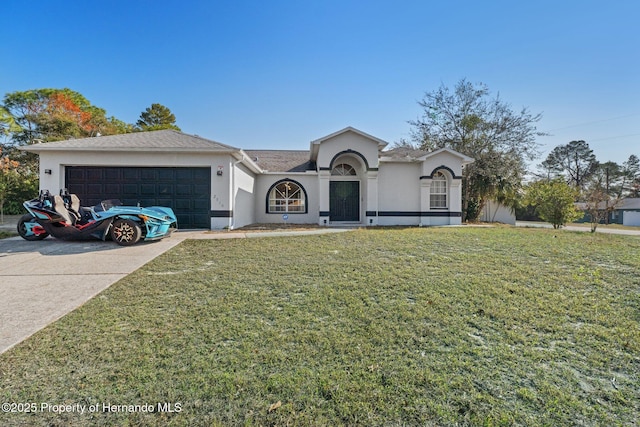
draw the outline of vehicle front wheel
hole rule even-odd
[[[17,230],[19,235],[24,239],[30,241],[34,241],[41,240],[45,238],[49,235],[40,225],[31,214],[24,214],[20,219],[17,225]],[[37,226],[40,232],[39,234],[35,234],[33,230]]]
[[[130,246],[135,244],[141,239],[141,229],[138,223],[129,219],[118,219],[113,222],[111,230],[111,237],[118,245],[125,246]]]

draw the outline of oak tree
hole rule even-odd
[[[19,128],[15,128],[11,133],[11,142],[15,145],[26,145],[38,142],[46,142],[60,140],[121,133],[133,130],[119,125],[121,122],[114,118],[107,118],[105,110],[93,105],[81,94],[70,89],[57,89],[46,88],[14,92],[4,95],[3,106]]]

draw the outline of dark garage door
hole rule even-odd
[[[92,206],[105,199],[120,199],[125,205],[156,206],[167,206],[172,208],[178,217],[178,227],[182,229],[193,228],[210,228],[210,212],[211,172],[210,168],[135,167],[106,167],[66,166],[65,181],[69,192],[77,194],[83,206]]]

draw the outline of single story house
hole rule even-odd
[[[615,219],[617,223],[629,226],[640,226],[640,198],[627,198],[622,201],[621,205],[616,207],[615,214]]]
[[[608,224],[620,224],[628,226],[640,226],[640,198],[623,198],[612,208],[604,202],[600,202],[598,205],[599,210],[611,210],[608,214]],[[575,222],[590,222],[590,216],[588,212],[586,212],[586,203],[576,203],[575,205],[577,209],[585,211],[583,218]],[[599,222],[604,223],[605,219]]]
[[[177,213],[179,228],[233,229],[253,223],[313,223],[327,226],[340,224],[371,225],[445,225],[461,223],[461,177],[463,168],[474,159],[446,148],[431,152],[401,148],[384,151],[388,143],[352,127],[348,127],[310,142],[310,150],[244,150],[200,137],[171,130],[144,132],[35,144],[22,149],[40,155],[40,187],[57,193],[63,187],[78,195],[85,206],[93,205],[103,199],[118,198],[126,204],[169,206]]]

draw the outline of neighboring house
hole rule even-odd
[[[640,226],[640,198],[624,198],[608,213],[608,223],[613,224],[619,224],[631,226]],[[584,217],[576,222],[590,222],[590,216],[588,212],[586,212],[586,203],[576,203],[575,206],[580,210],[585,211]],[[598,208],[603,211],[607,209],[606,203],[600,201]],[[601,223],[605,222],[604,219]]]
[[[640,226],[640,198],[627,198],[622,200],[622,203],[618,206],[614,212],[614,221],[617,223],[630,226]]]
[[[126,204],[171,206],[177,214],[179,228],[233,229],[252,223],[314,223],[327,226],[340,224],[373,225],[444,225],[461,223],[461,178],[463,167],[474,160],[450,149],[427,152],[402,148],[384,151],[387,142],[350,127],[310,142],[310,150],[244,150],[199,137],[171,130],[134,133],[37,144],[21,148],[40,155],[40,187],[55,192],[64,187],[79,196],[84,205],[91,205],[108,198],[119,198]]]

